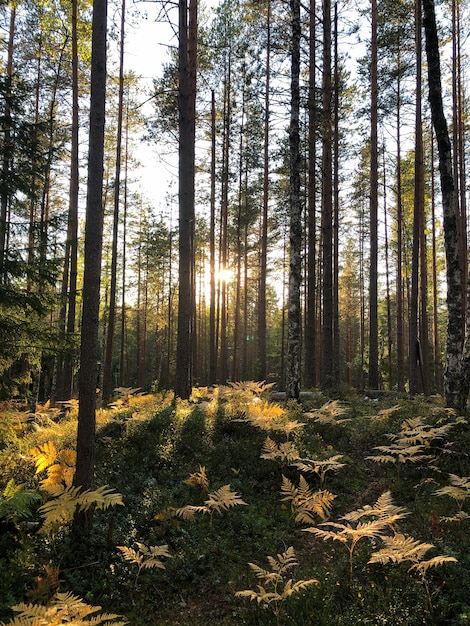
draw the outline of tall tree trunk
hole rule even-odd
[[[429,100],[438,149],[441,191],[442,197],[444,237],[446,260],[447,295],[448,319],[446,349],[446,365],[444,375],[444,395],[446,405],[460,411],[465,408],[468,392],[467,383],[462,381],[461,359],[464,339],[463,334],[463,294],[461,276],[461,261],[459,251],[457,203],[453,175],[451,144],[443,106],[438,34],[433,0],[423,0],[423,21],[426,38],[426,49],[428,65]]]
[[[268,224],[269,190],[269,148],[270,126],[270,80],[271,48],[271,0],[267,0],[267,23],[266,28],[267,32],[266,51],[264,115],[263,160],[263,188],[261,230],[260,273],[258,303],[258,339],[257,362],[257,376],[259,380],[265,380],[267,373],[267,354],[266,299],[267,269]],[[247,305],[245,300],[245,310]]]
[[[4,119],[4,134],[2,164],[2,179],[0,203],[0,284],[5,280],[5,266],[7,247],[7,238],[8,216],[10,199],[9,186],[7,183],[9,176],[10,163],[12,156],[11,152],[12,148],[11,133],[11,110],[9,102],[9,97],[12,85],[13,69],[14,43],[16,24],[16,11],[17,5],[16,0],[11,3],[7,60],[6,70],[7,90],[5,102]]]
[[[291,42],[291,102],[289,136],[290,172],[290,226],[289,237],[290,245],[288,315],[288,335],[286,381],[286,398],[298,399],[300,394],[301,370],[301,320],[300,289],[302,277],[301,265],[302,243],[302,221],[300,191],[300,167],[301,163],[299,119],[300,109],[300,47],[301,33],[300,10],[300,0],[290,0],[292,37]]]
[[[195,167],[195,124],[197,29],[197,0],[189,0],[189,20],[187,0],[180,0],[179,7],[179,174],[179,279],[178,326],[175,383],[175,395],[184,399],[189,398],[192,388],[192,371],[194,336],[194,308],[195,304],[194,287],[194,237],[195,219],[194,206],[195,202],[194,189]]]
[[[396,199],[397,207],[396,230],[397,249],[396,264],[396,310],[397,344],[397,387],[398,391],[404,391],[405,387],[405,360],[404,337],[403,272],[403,212],[401,156],[401,64],[400,49],[398,48],[399,54],[398,65],[396,127],[396,145],[397,155],[396,178]]]
[[[422,25],[420,0],[415,0],[416,84],[415,131],[414,195],[413,228],[412,263],[411,294],[410,306],[409,357],[409,376],[410,392],[414,394],[424,392],[425,378],[423,374],[422,349],[422,338],[419,333],[419,312],[420,263],[421,257],[422,231],[424,227],[424,156],[422,122],[422,56],[421,52],[422,40],[421,31]],[[427,311],[421,310],[421,315],[426,315]]]
[[[369,371],[368,384],[371,389],[379,389],[378,329],[378,55],[377,24],[378,20],[377,11],[377,0],[372,0],[372,22],[370,71],[371,89],[371,127],[370,150],[370,255],[369,284]]]
[[[331,64],[331,0],[323,0],[323,60],[322,83],[322,215],[321,223],[322,235],[322,258],[323,298],[321,383],[322,389],[326,390],[335,386],[334,361],[334,307],[333,260],[333,193],[332,178],[333,174],[332,165],[332,122],[331,117],[332,97]]]
[[[118,96],[118,111],[116,145],[116,155],[114,189],[114,201],[112,239],[109,308],[105,353],[103,367],[103,379],[102,402],[105,407],[110,402],[113,388],[113,364],[116,317],[117,268],[118,251],[119,212],[120,198],[121,176],[122,146],[123,114],[124,84],[124,50],[126,1],[122,0],[121,5],[120,48],[119,73]]]
[[[316,41],[315,37],[316,31],[316,0],[310,0],[309,23],[309,72],[308,95],[308,163],[307,204],[308,209],[307,222],[307,269],[305,329],[305,356],[304,379],[306,388],[311,388],[317,385],[317,323],[317,309],[316,305],[317,299],[317,263],[316,202],[317,198],[316,189],[316,139],[317,125],[316,102]]]
[[[103,174],[106,78],[107,0],[93,0],[91,83],[90,120],[87,188],[84,271],[84,279],[82,297],[83,307],[82,312],[79,387],[79,404],[76,469],[73,484],[84,489],[93,488],[94,472],[97,369],[98,334],[103,223]]]
[[[211,98],[211,181],[210,204],[210,297],[209,324],[209,385],[213,385],[216,381],[217,377],[217,356],[216,333],[216,297],[215,264],[215,202],[216,180],[216,126],[215,103],[215,93],[212,89]]]

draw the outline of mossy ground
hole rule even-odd
[[[335,420],[320,422],[304,417],[329,401],[317,393],[300,404],[288,404],[285,420],[305,423],[288,434],[303,458],[321,459],[339,453],[346,467],[326,475],[325,487],[336,495],[329,520],[336,521],[349,511],[374,503],[381,494],[390,490],[395,503],[410,512],[395,530],[436,546],[434,553],[454,556],[458,561],[427,571],[432,603],[429,607],[421,579],[406,565],[378,565],[367,562],[378,541],[363,540],[356,546],[351,580],[347,550],[338,542],[319,540],[296,524],[290,505],[280,499],[281,475],[297,480],[300,472],[291,466],[260,457],[267,435],[279,443],[287,439],[282,431],[267,432],[244,419],[256,394],[237,389],[216,396],[202,392],[190,402],[174,402],[171,396],[134,397],[98,414],[96,465],[96,485],[108,485],[123,495],[124,506],[95,513],[91,537],[79,546],[71,545],[68,527],[53,536],[41,535],[24,522],[4,526],[0,539],[0,620],[9,621],[13,604],[23,600],[46,601],[50,591],[44,565],[59,567],[60,589],[73,592],[87,602],[126,617],[133,626],[257,625],[337,625],[378,624],[402,625],[435,624],[470,624],[470,518],[455,523],[443,520],[457,512],[459,503],[434,493],[448,482],[448,475],[470,476],[470,432],[467,424],[443,409],[438,400],[381,398],[377,401],[351,394],[341,405],[345,412]],[[60,449],[73,445],[77,414],[43,416],[27,421],[20,410],[4,407],[0,432],[0,489],[12,478],[33,488],[39,486],[29,448],[52,439]],[[236,598],[235,591],[256,587],[257,580],[248,566],[249,561],[265,568],[267,556],[281,553],[293,545],[300,565],[290,574],[296,580],[316,578],[319,582],[285,601],[277,622],[271,607]],[[390,444],[389,433],[398,433],[404,421],[416,417],[435,425],[453,423],[447,437],[425,442],[432,461],[380,464],[370,459],[376,446]],[[212,491],[228,483],[247,503],[218,514],[197,516],[192,523],[164,513],[168,509],[203,503],[208,493],[183,481],[204,466]],[[167,544],[173,557],[165,561],[165,569],[151,568],[138,571],[135,564],[124,560],[117,546],[134,546],[136,541],[149,546]],[[318,487],[318,476],[308,475],[312,487]],[[470,496],[460,504],[469,514]],[[28,522],[41,520],[36,509]]]

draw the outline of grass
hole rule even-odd
[[[470,431],[465,421],[445,411],[438,401],[383,398],[377,403],[355,395],[338,405],[319,395],[313,401],[276,408],[259,386],[252,385],[198,391],[190,402],[175,402],[172,396],[128,396],[97,416],[96,486],[107,485],[122,495],[124,506],[95,512],[92,534],[87,543],[72,547],[67,525],[53,535],[36,532],[42,521],[34,502],[28,519],[13,523],[0,519],[0,621],[12,619],[12,605],[23,601],[46,602],[59,589],[126,618],[132,626],[272,625],[280,625],[435,624],[470,624],[470,521],[461,512],[469,514],[470,498],[459,492],[459,501],[446,496],[449,476],[470,477]],[[303,532],[310,524],[295,522],[296,512],[281,496],[283,479],[299,486],[300,469],[284,457],[261,458],[268,437],[279,447],[288,440],[301,459],[323,463],[339,454],[342,466],[326,474],[324,488],[335,494],[328,522],[339,523],[348,513],[372,506],[386,491],[408,514],[395,522],[392,532],[436,546],[428,554],[457,558],[457,562],[443,563],[426,571],[427,597],[420,577],[405,563],[373,563],[370,555],[382,547],[381,535],[365,538],[355,545],[353,561],[339,541],[325,541],[313,532]],[[33,420],[26,421],[20,409],[6,406],[0,418],[0,493],[12,479],[30,489],[40,488],[29,449],[52,440],[59,450],[73,446],[77,411],[49,416],[46,408]],[[237,592],[256,588],[257,579],[248,563],[265,564],[268,555],[281,555],[294,548],[298,565],[286,577],[294,583],[316,579],[316,585],[297,585],[298,592],[283,598],[282,611],[275,614],[270,603],[236,597]],[[379,461],[371,459],[377,446],[386,446],[403,436],[403,423],[417,419],[429,429],[450,425],[443,436],[422,440],[427,460]],[[191,522],[173,514],[188,504],[204,509],[209,495],[227,484],[249,506],[233,506],[207,515],[198,513]],[[143,562],[125,558],[119,546],[137,550],[140,544],[148,551]],[[319,477],[314,471],[302,474],[313,492],[320,487]],[[170,557],[152,567],[160,546],[167,546]],[[203,469],[209,487],[187,479]]]

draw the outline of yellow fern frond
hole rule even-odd
[[[2,621],[2,626],[58,626],[64,624],[72,624],[75,626],[124,626],[127,622],[123,621],[118,615],[108,613],[99,615],[93,615],[100,611],[102,607],[88,605],[83,600],[69,592],[65,593],[57,592],[50,601],[47,606],[32,604],[20,603],[12,608],[21,614],[16,617],[6,625]],[[88,617],[93,616],[89,619],[83,619]]]
[[[423,576],[426,574],[427,570],[434,567],[438,567],[444,564],[444,563],[457,562],[457,559],[454,557],[441,555],[425,561],[415,564],[411,566],[409,571],[415,570],[419,572]]]
[[[209,481],[206,473],[206,469],[204,466],[200,466],[199,471],[192,474],[190,474],[189,478],[183,481],[185,485],[186,484],[190,486],[200,486],[206,491],[208,491],[209,485]]]
[[[193,521],[195,518],[195,514],[200,513],[205,514],[210,513],[210,509],[206,506],[186,505],[185,506],[178,508],[174,510],[174,515],[183,519],[187,521]]]
[[[393,503],[391,492],[388,491],[381,494],[374,505],[367,505],[343,516],[342,518],[350,522],[354,522],[366,517],[378,518],[389,526],[393,525],[395,522],[409,514],[403,507],[397,506]]]
[[[299,453],[294,443],[290,441],[283,442],[278,444],[268,437],[263,445],[263,450],[260,458],[271,460],[279,460],[279,462],[290,462],[299,458]]]
[[[50,466],[55,463],[57,456],[58,452],[56,447],[53,441],[48,441],[41,445],[36,448],[30,449],[30,454],[34,457],[36,466],[36,474],[38,474]]]
[[[240,505],[247,505],[236,492],[232,491],[229,484],[223,486],[214,492],[208,494],[209,498],[205,501],[205,505],[210,509],[221,513],[222,510],[227,510],[232,507]]]
[[[326,403],[318,409],[310,412],[304,413],[304,416],[320,424],[329,425],[340,425],[350,421],[350,418],[341,418],[340,416],[344,415],[347,411],[346,407],[336,400],[334,401],[330,401]]]

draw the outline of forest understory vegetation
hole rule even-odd
[[[444,407],[441,397],[408,397],[382,393],[378,398],[346,390],[332,398],[315,391],[298,402],[273,402],[271,385],[250,382],[194,390],[189,402],[176,399],[172,393],[146,394],[125,388],[113,403],[97,412],[95,489],[78,495],[72,486],[77,424],[77,402],[38,406],[34,414],[10,401],[0,406],[0,624],[110,624],[154,625],[274,625],[435,624],[457,625],[470,624],[470,459],[470,434],[467,419]],[[76,508],[93,511],[92,531],[77,544],[70,529]]]

